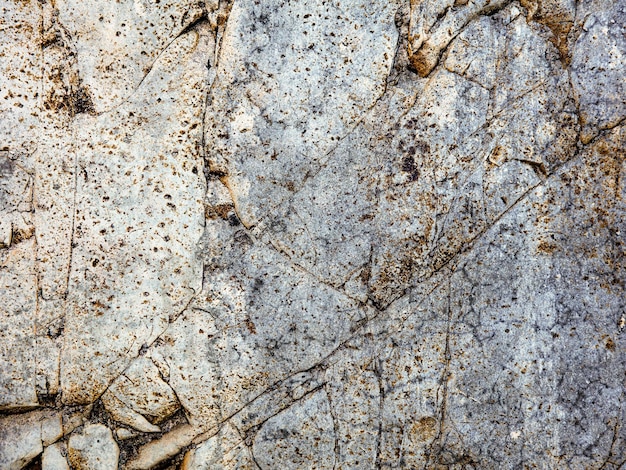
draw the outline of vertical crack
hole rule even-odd
[[[452,320],[451,303],[451,277],[449,276],[447,282],[447,316],[445,342],[444,357],[444,367],[436,393],[438,402],[441,401],[439,412],[439,425],[437,434],[430,445],[426,457],[425,463],[423,468],[426,470],[439,465],[438,458],[442,451],[444,446],[442,442],[444,440],[445,426],[445,422],[448,398],[448,382],[450,378],[450,365],[451,361],[450,340],[451,324]],[[431,458],[433,462],[431,466]]]
[[[340,463],[340,449],[338,429],[339,429],[338,421],[337,417],[333,408],[333,403],[329,389],[328,383],[326,383],[324,388],[327,398],[329,405],[329,410],[333,423],[334,444],[334,448],[335,460],[333,466],[335,470]]]
[[[384,409],[385,391],[383,375],[383,364],[381,359],[379,357],[374,363],[373,371],[378,380],[379,392],[379,404],[378,425],[378,429],[376,442],[376,446],[375,469],[382,469],[382,437],[383,431]]]

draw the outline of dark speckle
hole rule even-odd
[[[417,181],[419,177],[419,171],[417,167],[413,155],[408,155],[403,158],[401,166],[402,171],[408,173],[411,181]]]
[[[228,219],[229,225],[235,227],[240,225],[241,223],[239,219],[236,215],[237,214],[231,214]]]

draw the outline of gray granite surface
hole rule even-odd
[[[222,469],[581,469],[626,469],[626,0],[0,0],[0,468],[57,470]]]

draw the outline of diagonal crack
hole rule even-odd
[[[126,97],[118,103],[109,108],[97,113],[92,114],[95,116],[100,116],[111,113],[123,105],[129,102],[133,96],[141,87],[146,79],[152,72],[155,66],[160,59],[167,51],[178,39],[192,31],[199,25],[207,22],[207,13],[203,6],[203,13],[190,20],[188,24],[183,27],[170,41],[165,44],[148,67],[146,71],[138,83]],[[182,17],[186,17],[190,10]]]

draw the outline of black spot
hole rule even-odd
[[[241,223],[239,219],[236,215],[237,214],[231,214],[228,219],[229,225],[235,227],[240,225]]]
[[[74,114],[89,113],[94,113],[94,108],[93,103],[90,95],[87,89],[81,86],[80,85],[72,97],[72,109]]]
[[[417,167],[413,155],[408,155],[403,158],[401,165],[401,168],[403,172],[409,173],[410,181],[417,181],[419,177],[419,171]]]

